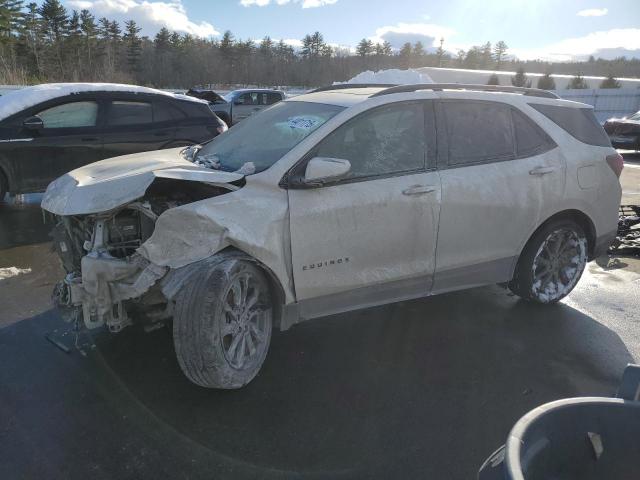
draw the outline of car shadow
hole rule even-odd
[[[162,422],[224,458],[249,465],[261,472],[315,472],[323,476],[457,478],[472,478],[485,456],[502,443],[515,420],[532,408],[558,398],[585,395],[613,395],[623,367],[633,359],[618,335],[588,316],[564,304],[545,308],[518,300],[496,286],[375,308],[313,321],[274,335],[269,355],[261,373],[251,384],[237,391],[215,391],[194,386],[182,376],[174,356],[170,331],[162,330],[148,334],[132,329],[117,337],[103,334],[97,336],[96,366],[109,369],[134,398]]]
[[[50,232],[53,227],[51,216],[47,214],[40,208],[41,194],[32,194],[19,196],[6,196],[4,201],[0,201],[0,250],[20,246],[42,243],[50,240]]]

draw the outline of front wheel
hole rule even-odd
[[[190,380],[198,385],[211,388],[234,389],[244,386],[256,376],[264,361],[269,347],[272,329],[272,302],[268,282],[262,271],[251,261],[234,256],[213,264],[209,270],[197,275],[183,288],[176,301],[173,329],[175,350],[181,369]]]
[[[588,243],[584,230],[576,223],[569,220],[559,220],[548,224],[535,234],[525,248],[518,262],[514,278],[509,284],[511,291],[522,298],[544,304],[556,303],[571,292],[581,277],[588,259]]]

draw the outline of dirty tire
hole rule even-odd
[[[225,389],[237,389],[249,383],[258,373],[266,357],[271,337],[273,308],[268,282],[263,272],[250,260],[231,257],[214,264],[209,269],[194,276],[183,288],[176,299],[173,327],[173,335],[176,354],[181,369],[192,382],[203,387]]]
[[[576,222],[569,220],[557,220],[550,223],[535,233],[525,247],[517,265],[513,280],[509,284],[510,291],[527,300],[543,304],[549,304],[556,303],[570,293],[578,282],[586,266],[588,254],[588,243],[584,230]]]

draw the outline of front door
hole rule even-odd
[[[29,131],[25,130],[24,134],[29,136],[32,140],[21,142],[15,152],[14,166],[17,172],[18,185],[16,190],[25,192],[43,190],[50,182],[67,172],[86,164],[99,160],[102,154],[102,134],[98,125],[99,102],[93,100],[84,100],[80,101],[65,101],[33,113],[43,120],[43,128],[37,131]]]
[[[425,295],[431,287],[440,203],[440,184],[438,172],[429,168],[433,159],[428,158],[426,146],[433,142],[430,103],[415,101],[390,104],[366,112],[345,123],[322,141],[309,156],[340,158],[351,161],[351,171],[344,179],[319,188],[289,190],[292,265],[296,296],[305,318]]]
[[[559,149],[547,135],[521,111],[505,103],[469,100],[443,100],[440,105],[439,131],[442,135],[439,164],[442,187],[442,205],[438,239],[434,293],[510,280],[514,266],[524,242],[539,223],[546,204],[553,205],[562,193],[564,182],[564,161]]]

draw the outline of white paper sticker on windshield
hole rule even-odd
[[[297,117],[293,117],[289,118],[288,123],[288,127],[295,129],[305,129],[307,130],[312,128],[319,123],[318,119],[299,116]]]

